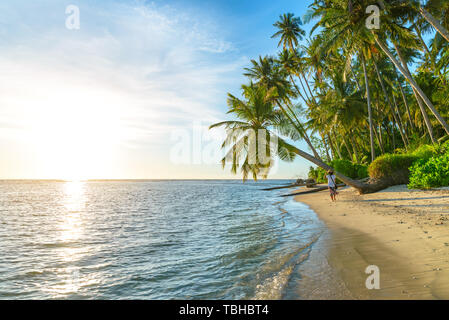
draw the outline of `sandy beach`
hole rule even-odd
[[[318,245],[314,254],[324,255],[326,262],[334,274],[323,280],[318,272],[307,280],[307,275],[303,276],[302,282],[309,282],[309,286],[318,286],[315,291],[309,289],[309,294],[297,293],[303,299],[449,299],[449,190],[435,190],[429,191],[409,190],[403,185],[389,188],[380,192],[360,196],[351,188],[339,189],[338,201],[334,204],[330,200],[328,191],[296,196],[295,200],[309,205],[325,223],[329,229],[327,240]],[[380,271],[380,289],[367,290],[365,283],[368,276],[364,270],[370,265],[378,266]],[[323,289],[327,284],[334,290]]]

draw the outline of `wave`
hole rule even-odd
[[[313,244],[317,242],[321,235],[320,233],[304,246],[302,246],[292,253],[283,257],[278,265],[278,270],[270,273],[270,276],[266,277],[261,283],[257,284],[254,296],[251,298],[254,300],[277,300],[282,299],[283,294],[297,266],[308,258],[312,248]],[[268,269],[272,268],[274,266],[269,266]]]

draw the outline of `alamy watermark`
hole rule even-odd
[[[380,270],[378,266],[374,265],[370,265],[365,269],[365,273],[369,275],[365,281],[365,285],[368,290],[371,290],[376,289],[376,290],[380,289]]]
[[[226,165],[231,165],[234,161],[234,155],[240,155],[240,165],[245,162],[250,165],[269,166],[271,173],[275,173],[278,167],[278,161],[277,153],[279,148],[277,136],[271,135],[269,131],[265,129],[246,129],[244,130],[236,129],[225,132],[218,130],[210,130],[199,121],[193,123],[191,130],[179,128],[172,131],[171,136],[172,147],[170,148],[169,157],[170,162],[174,164],[195,165],[204,165],[222,164],[223,158]],[[223,141],[225,141],[223,149]]]
[[[366,13],[371,15],[366,19],[365,25],[369,30],[380,29],[380,8],[376,5],[371,5],[366,8]]]
[[[80,10],[78,6],[72,4],[67,6],[65,10],[65,14],[69,16],[66,17],[65,24],[66,28],[70,30],[79,30],[80,28]]]

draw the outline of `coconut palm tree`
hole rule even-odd
[[[228,133],[222,145],[226,153],[222,160],[223,167],[230,161],[231,167],[231,172],[235,174],[240,170],[245,181],[251,173],[254,180],[259,177],[266,178],[275,161],[276,156],[285,161],[292,161],[297,154],[325,170],[333,170],[329,165],[304,151],[288,143],[280,135],[292,132],[291,123],[286,120],[284,113],[276,109],[273,101],[276,94],[275,89],[268,90],[263,86],[251,83],[247,86],[243,86],[243,100],[229,94],[228,100],[229,112],[236,115],[239,120],[225,121],[211,125],[210,128],[224,127]],[[384,184],[367,184],[352,179],[338,172],[334,172],[336,176],[345,183],[357,189],[361,193],[374,192],[384,188]],[[259,132],[263,132],[267,143],[259,143]],[[272,144],[273,140],[278,142]]]
[[[281,66],[276,64],[274,59],[271,57],[259,57],[259,61],[251,60],[252,66],[251,68],[245,68],[245,73],[243,74],[258,84],[264,87],[268,90],[275,89],[277,94],[274,98],[274,101],[280,109],[284,112],[286,117],[302,136],[306,142],[316,158],[320,159],[320,157],[315,147],[314,147],[308,134],[297,115],[292,109],[291,105],[292,105],[290,97],[295,97],[295,93],[292,89],[291,85],[286,78],[287,77],[286,73],[282,72]]]
[[[372,37],[369,31],[366,27],[366,17],[365,8],[370,4],[366,1],[351,1],[351,5],[348,6],[348,2],[340,0],[336,1],[321,1],[317,0],[310,6],[313,10],[312,17],[319,18],[313,29],[321,27],[324,41],[323,46],[324,50],[336,50],[343,47],[348,56],[347,58],[349,62],[353,55],[357,53],[362,64],[364,76],[367,102],[368,118],[370,134],[370,140],[371,158],[374,162],[375,156],[374,135],[372,114],[371,95],[368,78],[366,61],[371,55],[369,48],[372,42]]]
[[[374,40],[395,66],[407,80],[423,101],[438,120],[443,127],[447,134],[449,134],[449,126],[445,120],[438,111],[437,111],[432,102],[416,82],[414,78],[408,70],[407,63],[403,57],[400,47],[413,48],[419,47],[419,41],[410,31],[410,30],[402,25],[403,20],[409,17],[414,8],[418,5],[414,0],[406,11],[406,15],[404,19],[404,10],[397,10],[397,8],[402,8],[404,3],[403,1],[395,0],[393,1],[389,1],[387,6],[384,7],[386,14],[384,18],[385,22],[381,24],[380,30],[371,30]],[[392,43],[400,60],[399,62],[394,55],[390,51],[388,47],[387,40],[391,40]]]
[[[275,89],[268,91],[263,87],[255,85],[251,83],[247,86],[242,86],[244,101],[228,93],[228,103],[229,109],[228,113],[233,113],[241,120],[237,121],[223,121],[210,126],[210,129],[218,127],[225,127],[227,136],[222,145],[223,150],[229,148],[222,160],[223,167],[230,162],[231,164],[231,172],[235,174],[239,168],[245,181],[251,173],[254,180],[260,178],[266,178],[275,161],[275,155],[286,161],[293,161],[296,155],[294,147],[278,135],[277,132],[285,132],[288,125],[282,112],[275,110],[273,102],[273,95],[275,95]],[[266,140],[262,144],[261,140]]]
[[[416,2],[418,2],[419,12],[430,25],[437,30],[437,32],[449,42],[449,33],[446,27],[442,24],[449,25],[449,5],[448,1],[442,0],[429,0],[425,6],[421,6],[418,1],[413,1],[416,7]],[[437,14],[437,16],[433,16],[429,11],[433,12]],[[443,23],[442,23],[435,17],[440,17]]]
[[[305,31],[301,28],[302,22],[299,17],[295,17],[293,13],[288,13],[280,15],[279,20],[273,26],[279,29],[271,38],[276,38],[280,37],[279,41],[278,46],[282,45],[284,49],[288,48],[291,50],[298,46],[298,42],[305,36]]]

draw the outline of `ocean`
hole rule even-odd
[[[309,207],[288,197],[279,197],[292,189],[261,191],[262,188],[286,184],[292,181],[274,180],[241,182],[236,180],[176,181],[99,181],[77,182],[39,181],[0,181],[0,299],[282,299],[292,294],[300,278],[298,267],[308,259],[310,252],[324,230],[324,225]]]

